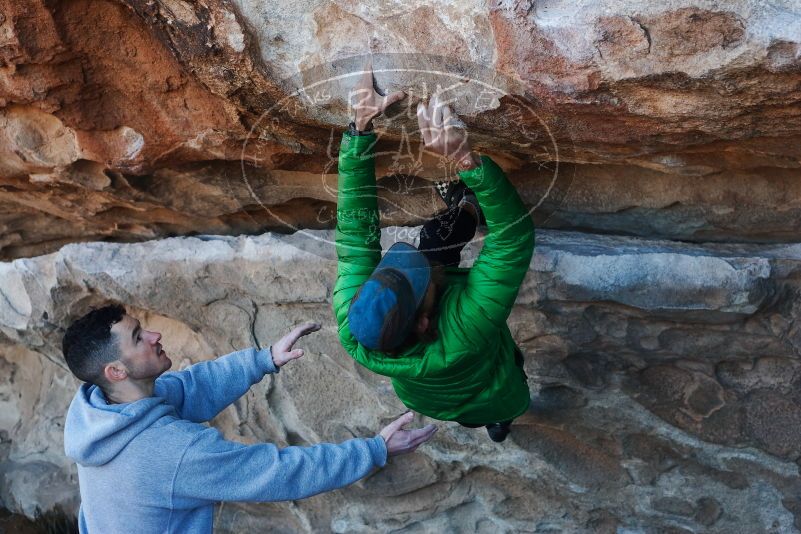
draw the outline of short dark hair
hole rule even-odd
[[[103,369],[106,364],[119,358],[120,353],[117,341],[111,331],[111,327],[122,319],[126,312],[123,306],[116,304],[96,309],[91,311],[70,325],[63,338],[62,349],[67,364],[71,372],[82,381],[100,385],[103,380]]]

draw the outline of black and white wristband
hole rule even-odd
[[[362,131],[358,130],[354,121],[351,121],[349,125],[348,130],[349,135],[354,136],[364,136],[373,134],[373,127],[371,123],[367,130]]]

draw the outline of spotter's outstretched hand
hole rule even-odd
[[[304,353],[303,349],[293,349],[294,344],[302,337],[307,335],[320,329],[321,325],[319,323],[307,322],[296,327],[274,344],[271,346],[271,350],[273,361],[276,367],[281,367],[289,361],[302,357]]]
[[[403,427],[412,422],[414,418],[414,412],[407,412],[381,430],[380,434],[386,443],[388,457],[414,452],[420,445],[431,439],[438,429],[433,423],[419,429],[405,430]]]

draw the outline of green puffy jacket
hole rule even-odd
[[[417,343],[396,354],[373,351],[361,345],[351,334],[347,315],[350,304],[358,289],[370,276],[381,259],[380,231],[373,152],[376,136],[351,136],[345,133],[340,147],[336,239],[338,268],[333,297],[333,306],[343,347],[358,363],[379,374],[390,377],[398,397],[408,408],[436,419],[481,424],[510,420],[525,412],[529,404],[529,392],[524,375],[514,361],[516,347],[506,322],[530,263],[534,244],[533,224],[520,198],[499,167],[487,157],[482,157],[482,166],[459,174],[461,179],[475,192],[486,219],[488,230],[483,249],[471,269],[449,268],[446,274],[447,288],[441,293],[438,322],[438,339],[427,344]]]

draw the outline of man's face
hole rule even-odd
[[[436,301],[437,289],[436,284],[432,281],[429,285],[427,289],[426,293],[419,309],[418,313],[423,314],[430,315],[434,308]]]
[[[429,285],[423,300],[417,312],[417,321],[415,327],[416,334],[420,337],[431,331],[433,318],[432,315],[436,304],[437,290],[436,284],[432,281]],[[426,336],[425,341],[432,341],[435,336],[431,339],[426,339],[432,336]]]
[[[172,363],[161,346],[161,333],[143,330],[139,321],[126,314],[122,320],[112,326],[111,331],[116,335],[121,354],[120,360],[128,371],[128,377],[137,380],[153,378],[154,379],[169,369]]]

